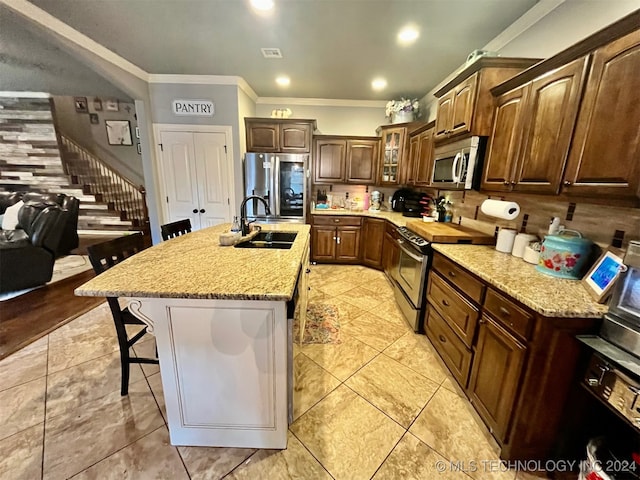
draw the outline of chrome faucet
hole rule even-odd
[[[256,220],[255,219],[251,222],[247,222],[246,213],[246,205],[247,201],[251,199],[255,199],[260,200],[263,204],[265,208],[265,215],[270,215],[271,214],[269,206],[267,201],[263,197],[256,195],[251,195],[244,198],[241,203],[240,207],[241,219],[241,230],[243,237],[249,233],[249,224]]]

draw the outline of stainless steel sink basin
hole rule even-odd
[[[238,248],[256,248],[279,249],[290,249],[297,235],[297,232],[260,232],[250,240],[238,243],[233,247]]]

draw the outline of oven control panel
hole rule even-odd
[[[636,430],[640,431],[640,380],[631,378],[627,375],[619,370],[616,366],[603,359],[595,353],[592,357],[584,378],[584,382],[585,386],[629,421]]]

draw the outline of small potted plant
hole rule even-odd
[[[419,104],[416,98],[412,100],[401,97],[401,100],[391,100],[386,105],[386,117],[390,118],[392,123],[401,123],[414,121],[419,109]]]

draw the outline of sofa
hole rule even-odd
[[[0,192],[0,215],[4,214],[7,208],[17,203],[22,200],[25,204],[32,203],[57,204],[64,211],[59,220],[65,223],[61,238],[55,253],[56,257],[58,257],[66,255],[79,246],[78,227],[79,201],[76,197],[63,194],[32,192]]]
[[[0,293],[14,291],[43,285],[51,280],[57,251],[61,239],[66,226],[65,218],[66,212],[56,203],[40,203],[30,202],[25,204],[18,210],[18,228],[11,230],[0,230]]]

